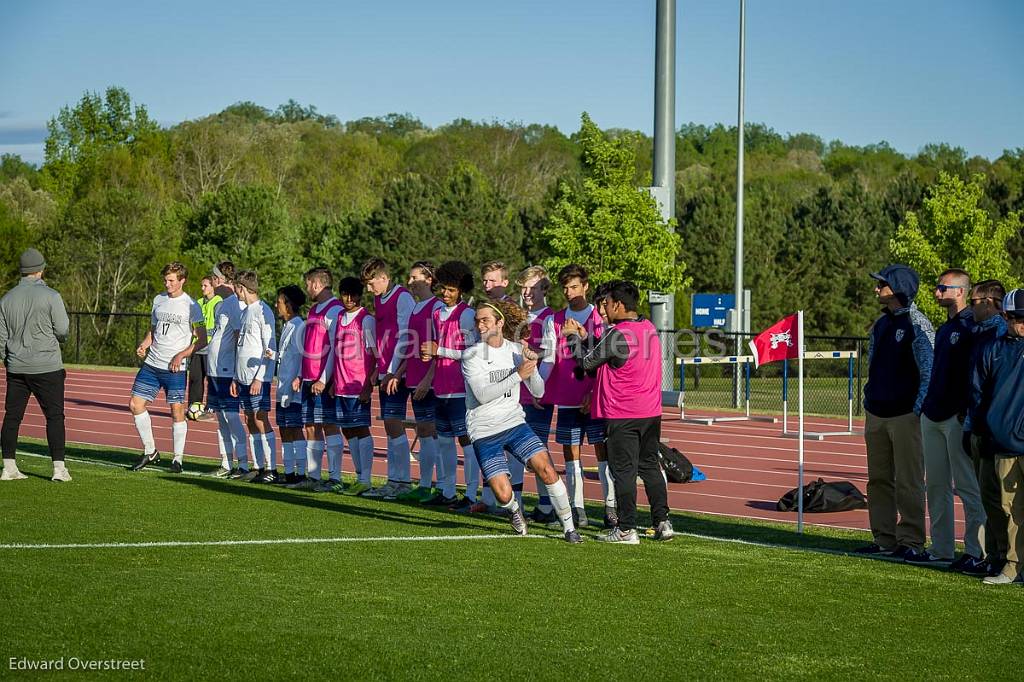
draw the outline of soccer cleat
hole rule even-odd
[[[873,542],[872,544],[858,548],[853,553],[868,556],[877,556],[888,557],[893,555],[894,551],[895,550],[883,548],[879,545]]]
[[[262,484],[273,484],[279,482],[279,477],[276,470],[267,468],[255,481]]]
[[[220,467],[212,474],[213,477],[223,479],[228,478],[232,473],[231,469]]]
[[[941,567],[947,567],[951,564],[951,560],[942,558],[935,555],[928,551],[922,551],[920,552],[908,552],[904,559],[905,563],[916,565],[925,565]]]
[[[489,510],[487,505],[480,501],[472,503],[466,510],[465,508],[466,513],[475,514],[487,513]]]
[[[343,494],[345,487],[341,480],[333,479],[328,482],[331,483],[330,492],[337,494]]]
[[[72,478],[69,472],[64,466],[57,468],[55,466],[52,476],[51,480],[57,482],[71,482]]]
[[[448,507],[457,502],[457,497],[448,497],[444,495],[442,491],[438,490],[430,497],[423,500],[422,504],[426,506],[444,507]]]
[[[171,473],[179,474],[182,473],[182,463],[176,460],[172,460],[169,469]]]
[[[399,501],[419,501],[423,494],[424,488],[420,486],[415,487],[411,487],[397,494],[395,499]]]
[[[919,551],[904,545],[900,545],[892,552],[891,557],[898,560],[905,560],[909,557],[918,557],[919,554],[923,554],[923,550]]]
[[[513,529],[517,535],[523,536],[527,536],[527,525],[525,517],[524,517],[521,509],[517,509],[516,511],[511,513],[510,520]]]
[[[618,526],[619,521],[616,507],[610,506],[605,506],[605,513],[603,523],[605,529],[610,529]]]
[[[235,480],[239,480],[249,474],[249,470],[240,468],[233,468],[228,478]]]
[[[412,488],[410,484],[404,483],[395,483],[389,485],[389,489],[386,490],[383,499],[391,501],[399,499],[401,495],[411,492]]]
[[[148,455],[144,453],[137,462],[133,464],[130,468],[131,471],[140,471],[150,464],[154,464],[160,461],[160,452],[155,451]]]
[[[394,484],[388,481],[385,485],[371,488],[360,495],[363,497],[373,499],[386,499],[388,495],[392,494]]]
[[[328,479],[326,480],[321,480],[318,484],[314,489],[314,492],[321,493],[333,492],[333,488],[335,484],[341,482],[334,479]]]
[[[351,485],[345,490],[344,494],[351,496],[361,496],[367,491],[371,490],[371,485],[358,481]]]
[[[299,481],[287,486],[288,489],[304,491],[315,491],[319,485],[319,481],[315,479],[306,477]]]
[[[247,472],[239,478],[240,481],[245,482],[253,482],[257,480],[262,474],[262,470],[258,469],[252,469]]]
[[[467,512],[474,503],[473,501],[466,497],[463,497],[453,504],[449,506],[449,511],[461,513]]]
[[[29,477],[23,473],[16,467],[9,469],[5,467],[0,475],[0,481],[5,481],[24,480]]]
[[[617,527],[605,533],[597,535],[595,539],[600,542],[609,543],[615,543],[633,545],[641,544],[636,529],[623,530]]]
[[[578,530],[573,529],[575,530],[567,531],[564,534],[564,538],[567,543],[574,544],[582,544],[584,541]]]

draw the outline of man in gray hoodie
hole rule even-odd
[[[0,479],[4,481],[26,479],[15,464],[18,435],[30,395],[35,395],[45,417],[47,441],[53,464],[52,481],[72,481],[65,465],[64,371],[59,343],[67,339],[69,321],[61,295],[46,285],[42,278],[46,264],[41,252],[29,247],[20,255],[20,271],[23,276],[19,283],[0,299],[0,353],[7,371],[5,408],[0,440],[3,459],[3,469]]]

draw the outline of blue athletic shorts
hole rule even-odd
[[[293,402],[286,407],[282,407],[279,402],[275,406],[275,417],[276,425],[280,428],[303,428],[302,404]]]
[[[436,429],[439,436],[452,438],[468,434],[466,423],[466,413],[465,396],[445,398],[435,398],[435,415]]]
[[[532,429],[524,423],[502,432],[473,442],[474,449],[484,477],[485,481],[499,475],[511,476],[506,452],[525,466],[530,459],[541,452],[546,452],[546,449]]]
[[[584,433],[590,445],[605,443],[605,420],[593,418],[588,414],[583,414],[579,408],[564,407],[558,406],[556,421],[556,433],[555,437],[556,443],[564,445],[582,445]]]
[[[417,424],[424,423],[433,423],[435,420],[435,405],[436,399],[433,391],[431,389],[422,400],[412,400],[412,407],[415,420]]]
[[[543,405],[539,409],[530,404],[522,404],[527,425],[531,427],[542,443],[547,443],[550,437],[552,419],[554,411],[554,405]]]
[[[301,400],[304,425],[334,424],[337,420],[336,409],[336,399],[330,395],[326,389],[319,395],[314,395],[312,391],[312,381],[303,380],[301,387]]]
[[[170,372],[170,370],[160,369],[148,364],[143,364],[136,376],[131,390],[131,394],[142,398],[148,401],[154,401],[161,388],[165,393],[167,404],[181,404],[185,402],[185,396],[187,371]]]
[[[386,394],[382,386],[378,393],[381,410],[381,419],[387,419],[404,420],[406,416],[410,392],[406,386],[404,380],[401,380],[395,393],[390,395]]]
[[[371,423],[371,415],[370,402],[360,402],[358,398],[340,397],[336,397],[336,419],[334,423],[338,424],[342,428],[346,428],[369,427]]]
[[[244,412],[250,413],[260,412],[269,413],[271,408],[271,393],[270,382],[262,381],[261,393],[255,396],[251,395],[249,385],[234,381],[238,395],[239,409]]]

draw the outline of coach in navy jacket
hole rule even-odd
[[[934,332],[931,324],[913,303],[918,290],[919,276],[908,266],[895,264],[870,275],[876,282],[875,290],[884,312],[873,326],[869,343],[869,374],[864,397],[866,414],[865,433],[869,478],[867,487],[869,517],[874,543],[861,549],[861,553],[913,558],[924,552],[925,532],[925,486],[919,415],[927,392],[931,373]]]

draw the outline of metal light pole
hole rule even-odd
[[[674,217],[675,203],[675,88],[676,0],[656,0],[654,133],[653,184],[651,191],[658,204],[663,219],[667,222]],[[662,375],[663,402],[675,405],[676,395],[674,388],[675,362],[672,331],[674,327],[674,297],[671,293],[653,292],[649,293],[652,322],[661,334],[663,360]]]
[[[743,282],[744,248],[744,135],[745,61],[745,0],[740,0],[738,85],[737,178],[734,283],[735,306],[733,312],[731,329],[735,334],[736,347],[735,352],[740,355],[743,342],[741,333],[749,331],[745,322],[745,307]],[[734,406],[738,408],[740,399],[740,382],[738,372],[734,376]]]

